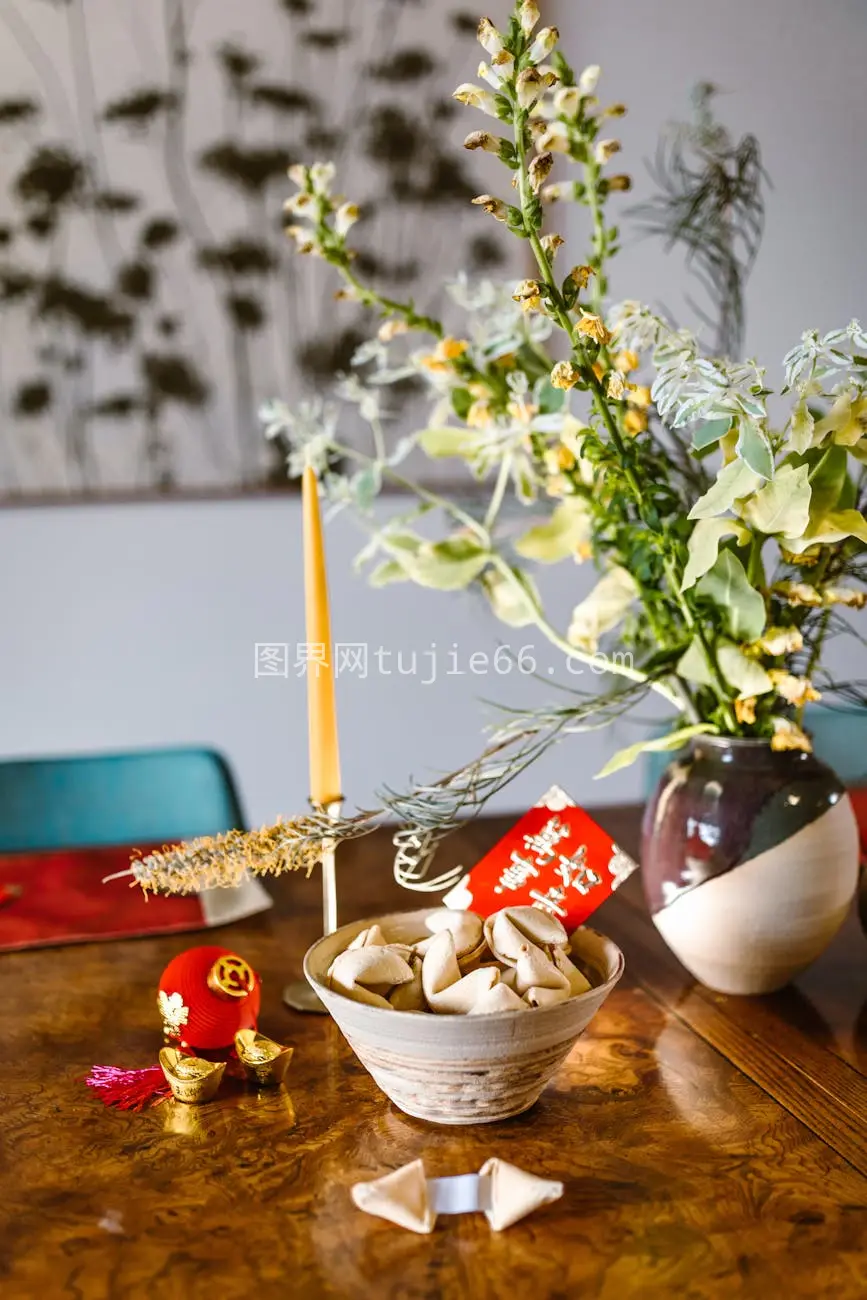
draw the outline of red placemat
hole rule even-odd
[[[271,900],[258,883],[250,881],[236,890],[205,891],[200,895],[146,897],[128,878],[102,884],[105,877],[128,869],[132,849],[129,845],[0,856],[0,951],[200,929],[235,920],[268,907]],[[139,846],[143,854],[160,845]]]

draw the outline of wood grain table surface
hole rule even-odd
[[[293,1014],[281,1002],[281,986],[294,975],[320,924],[317,881],[292,878],[275,883],[273,912],[212,933],[251,961],[264,978],[261,1030],[296,1047],[286,1091],[276,1094],[244,1092],[239,1084],[205,1108],[166,1102],[138,1116],[106,1109],[80,1082],[92,1063],[153,1064],[161,1042],[154,992],[164,963],[198,938],[174,936],[0,955],[5,1001],[0,1087],[3,1145],[0,1175],[0,1295],[6,1300],[120,1300],[126,1298],[370,1297],[379,1300],[674,1297],[853,1298],[867,1296],[867,945],[853,916],[824,957],[789,990],[761,999],[734,999],[699,988],[667,952],[647,917],[635,877],[599,911],[593,922],[624,949],[626,973],[535,1108],[511,1121],[459,1129],[436,1128],[403,1115],[377,1090],[328,1017]],[[492,1154],[566,1184],[564,1197],[499,1235],[478,1215],[441,1219],[432,1235],[420,1237],[358,1212],[348,1188],[422,1156],[430,1177],[474,1171]],[[391,880],[388,839],[373,837],[345,849],[338,871],[342,922],[417,904]],[[469,866],[508,823],[490,819],[454,836],[450,851]],[[608,808],[598,818],[625,849],[636,850],[639,810]]]

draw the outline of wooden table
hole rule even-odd
[[[138,1066],[154,1062],[160,1041],[153,994],[163,964],[191,941],[180,936],[2,955],[6,1003],[0,1085],[5,1156],[0,1184],[0,1294],[7,1300],[151,1298],[373,1297],[377,1300],[671,1297],[864,1297],[867,1293],[867,944],[853,917],[826,955],[793,988],[772,997],[740,1001],[699,989],[657,940],[634,879],[597,914],[597,924],[625,950],[628,971],[535,1109],[512,1121],[460,1130],[438,1129],[404,1116],[377,1090],[328,1018],[293,1015],[281,1005],[281,987],[318,931],[316,882],[280,881],[274,912],[217,933],[256,965],[265,980],[261,1028],[297,1046],[286,1095],[234,1093],[201,1110],[169,1102],[139,1116],[106,1110],[78,1081],[94,1061]],[[419,1237],[359,1213],[350,1202],[348,1188],[422,1155],[430,1177],[476,1170],[493,1154],[566,1183],[564,1199],[497,1236],[481,1215],[441,1220],[431,1237]],[[339,874],[343,921],[412,904],[391,882],[387,840],[377,837],[346,850]],[[636,847],[637,809],[608,809],[599,818],[626,849]],[[455,837],[468,864],[506,827],[488,820]]]

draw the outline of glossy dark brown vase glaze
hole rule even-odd
[[[850,802],[840,779],[814,756],[797,752],[773,752],[767,742],[701,736],[669,766],[646,810],[643,827],[642,860],[645,894],[656,925],[682,962],[704,982],[728,992],[763,992],[780,986],[816,957],[841,923],[856,886],[857,834]]]

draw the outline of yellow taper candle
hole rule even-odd
[[[310,795],[313,802],[325,807],[341,798],[341,787],[335,695],[335,677],[324,545],[316,475],[311,466],[303,470],[302,489],[307,659]]]

